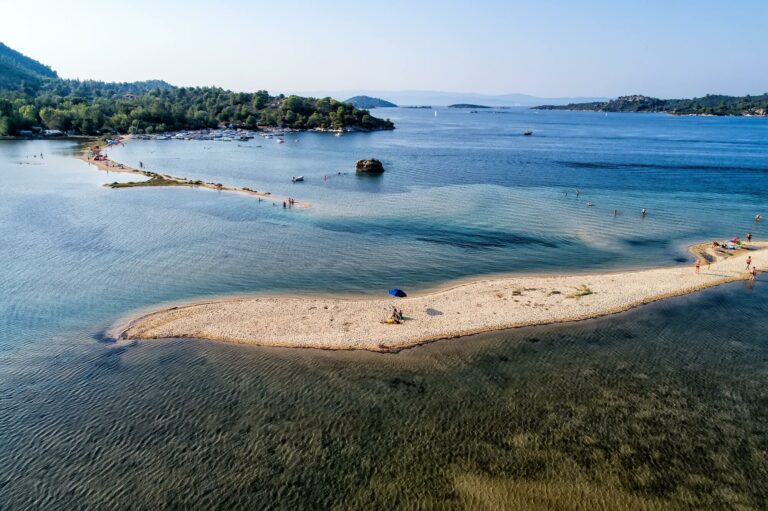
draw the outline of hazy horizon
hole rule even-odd
[[[268,90],[275,93],[317,91],[433,91],[489,95],[522,94],[546,98],[573,97],[610,97],[638,93],[665,98],[690,97],[708,94],[755,95],[768,91],[768,71],[754,59],[754,50],[768,44],[768,36],[760,25],[768,13],[768,4],[745,0],[723,9],[721,3],[684,0],[671,3],[649,0],[630,7],[600,0],[578,8],[562,0],[539,3],[488,1],[473,4],[426,1],[414,5],[395,0],[384,9],[342,1],[324,2],[320,5],[300,0],[285,5],[236,1],[216,6],[203,1],[155,3],[140,0],[127,4],[108,5],[86,0],[55,2],[34,0],[5,7],[0,26],[3,43],[55,69],[61,77],[113,81],[160,79],[181,87],[213,85],[237,91]]]

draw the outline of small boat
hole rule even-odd
[[[278,145],[279,144],[285,143],[285,140],[282,138],[278,138],[277,141]]]
[[[292,178],[292,182],[294,183],[298,182],[302,182],[304,181],[304,177],[302,176],[295,176]]]
[[[533,130],[529,129],[526,129],[523,133],[524,136],[531,136],[533,134]]]

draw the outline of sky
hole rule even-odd
[[[115,2],[79,0],[0,0],[0,42],[53,67],[62,77],[114,81],[162,79],[176,85],[192,86],[213,85],[239,91],[268,90],[272,92],[363,90],[435,90],[493,94],[524,93],[542,97],[583,96],[614,96],[639,93],[665,98],[700,96],[711,92],[735,95],[768,93],[768,68],[763,61],[768,44],[768,0],[622,0],[606,1],[528,0],[419,1],[391,0],[384,2],[321,0],[260,1],[136,0]]]

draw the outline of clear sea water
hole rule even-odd
[[[768,506],[768,326],[768,290],[763,282],[731,285],[595,321],[511,331],[431,344],[395,355],[254,348],[188,340],[114,345],[103,332],[121,317],[159,304],[236,293],[297,293],[382,294],[389,288],[422,289],[477,275],[510,272],[566,272],[690,263],[684,247],[690,242],[753,233],[758,240],[767,237],[766,225],[753,223],[755,212],[768,212],[768,125],[763,118],[708,118],[506,110],[498,113],[393,109],[377,112],[396,121],[396,131],[338,136],[311,133],[289,134],[284,145],[259,138],[249,142],[134,141],[109,153],[112,159],[170,174],[266,190],[311,203],[310,209],[289,209],[236,194],[184,188],[108,189],[100,185],[131,176],[102,173],[71,157],[77,146],[69,141],[0,141],[0,509],[195,506],[205,508],[566,508],[678,508],[759,509]],[[379,157],[388,171],[378,178],[354,175],[355,159]],[[293,175],[305,175],[305,183],[290,183]]]

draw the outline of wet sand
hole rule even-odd
[[[392,352],[432,341],[515,327],[581,320],[615,313],[665,298],[683,295],[729,282],[749,279],[745,259],[750,256],[758,270],[768,269],[768,243],[762,242],[735,251],[715,250],[707,244],[691,247],[691,251],[702,264],[698,274],[691,265],[636,271],[570,276],[540,276],[508,277],[479,280],[421,295],[404,298],[378,298],[344,299],[328,297],[301,297],[267,296],[227,299],[168,308],[142,316],[119,330],[116,337],[122,339],[192,338],[271,346]],[[394,304],[405,313],[403,324],[383,324]]]

